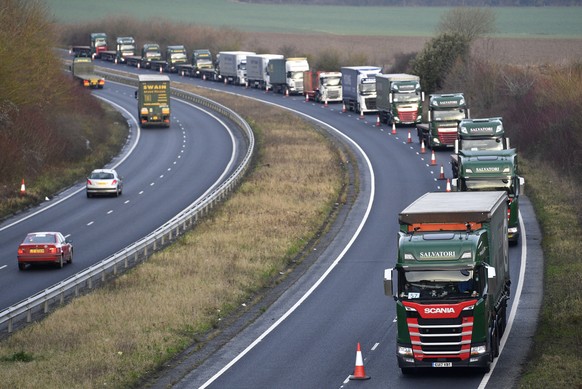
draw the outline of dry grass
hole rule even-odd
[[[239,307],[251,293],[269,285],[320,227],[340,194],[343,178],[338,154],[322,134],[314,131],[303,121],[283,111],[241,99],[234,99],[215,93],[203,92],[249,117],[261,143],[260,155],[255,168],[233,197],[176,244],[153,257],[147,262],[94,293],[77,299],[42,321],[20,331],[0,344],[0,388],[72,388],[121,387],[135,385],[138,380],[196,340],[197,336],[212,328],[221,318]]]

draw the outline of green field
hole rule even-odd
[[[164,18],[183,22],[216,27],[228,26],[245,31],[263,32],[272,31],[291,33],[316,33],[340,35],[419,36],[432,36],[441,14],[451,8],[413,7],[358,7],[336,6],[270,5],[249,4],[226,0],[173,0],[169,1],[151,0],[46,0],[50,12],[56,21],[63,23],[88,22],[114,16],[133,17],[145,20],[160,16]],[[582,7],[533,7],[507,8],[497,7],[495,11],[497,18],[497,37],[582,38]]]

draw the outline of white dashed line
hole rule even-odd
[[[87,226],[92,226],[90,225],[94,224],[94,221],[92,221],[88,223]]]
[[[113,210],[110,210],[106,213],[109,214],[113,213]]]

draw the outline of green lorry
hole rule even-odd
[[[449,94],[433,94],[429,95],[428,104],[428,119],[426,123],[421,123],[416,125],[419,143],[424,142],[425,146],[432,149],[439,147],[453,147],[454,143],[457,138],[457,129],[459,122],[463,119],[470,117],[469,110],[466,100],[463,93],[451,93]]]
[[[191,62],[187,63],[177,64],[176,67],[178,73],[183,76],[187,76],[192,77],[201,78],[201,69],[214,69],[212,55],[209,49],[198,49],[194,50],[191,56]]]
[[[519,220],[519,195],[523,191],[524,179],[518,175],[518,164],[517,153],[515,149],[495,150],[468,151],[460,152],[458,156],[458,178],[451,180],[451,187],[459,191],[496,191],[503,190],[508,194],[508,239],[511,244],[517,244],[520,235]]]
[[[376,77],[377,108],[380,121],[389,124],[412,124],[421,123],[422,119],[422,103],[424,100],[424,93],[421,89],[419,76],[402,73],[396,73],[394,74],[377,74]]]
[[[170,78],[166,75],[151,74],[153,75],[138,75],[138,89],[135,94],[138,101],[138,116],[141,127],[152,126],[157,126],[170,127]]]
[[[503,123],[501,117],[494,118],[462,119],[458,126],[457,139],[455,142],[455,152],[451,156],[451,163],[453,178],[457,178],[458,174],[458,157],[459,153],[470,151],[488,150],[493,151],[510,149],[509,140],[505,135]]]
[[[73,59],[71,67],[71,72],[74,78],[79,81],[81,85],[85,87],[96,88],[102,89],[105,83],[105,79],[95,73],[94,66],[92,59],[88,57],[77,57]]]
[[[510,296],[510,280],[508,258],[507,219],[507,194],[503,191],[484,192],[433,192],[425,194],[411,204],[399,214],[399,222],[397,262],[394,268],[385,270],[384,275],[385,294],[395,299],[397,328],[396,353],[398,364],[404,374],[414,373],[418,368],[435,368],[468,367],[488,371],[492,362],[499,353],[499,345],[506,326],[507,316],[507,302]]]
[[[101,52],[101,58],[104,60],[113,62],[117,64],[126,62],[126,58],[130,56],[134,56],[136,53],[135,41],[133,37],[117,37],[115,50],[109,50]]]
[[[126,64],[130,66],[134,66],[138,68],[143,68],[148,69],[155,68],[160,65],[164,63],[162,60],[162,54],[160,49],[160,45],[156,43],[145,43],[142,47],[141,51],[141,55],[137,55],[125,56]]]

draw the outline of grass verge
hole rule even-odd
[[[530,359],[523,374],[519,386],[523,388],[582,388],[582,334],[580,330],[582,323],[582,264],[580,258],[580,236],[582,236],[582,188],[555,171],[552,167],[538,161],[522,159],[523,174],[527,177],[527,193],[532,201],[542,230],[543,238],[542,246],[545,262],[544,297],[533,348],[530,352]]]
[[[328,140],[304,121],[282,110],[247,100],[193,88],[197,92],[218,101],[243,114],[251,124],[258,138],[259,152],[254,168],[234,195],[210,216],[168,249],[156,254],[147,262],[125,274],[93,293],[74,300],[45,319],[21,330],[0,343],[0,386],[14,388],[42,387],[47,388],[79,387],[86,388],[136,386],[142,377],[154,371],[218,324],[226,316],[239,311],[240,306],[285,271],[308,241],[313,239],[341,196],[346,177],[341,167],[342,158]]]

